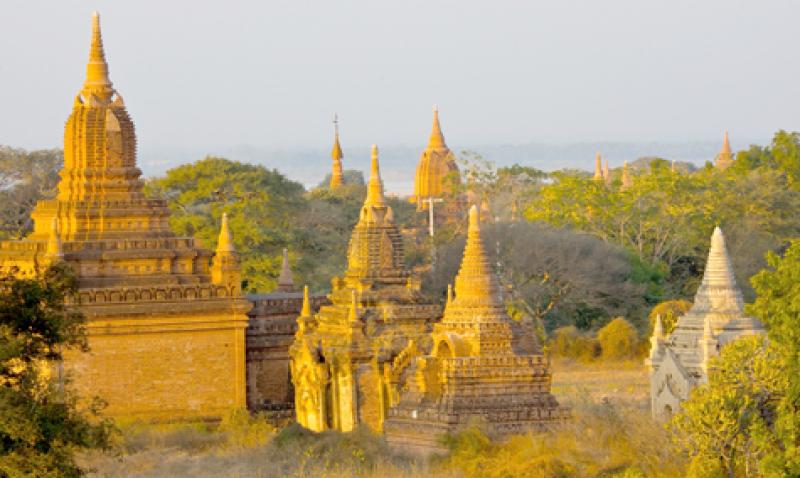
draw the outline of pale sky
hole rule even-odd
[[[462,144],[513,144],[529,142],[718,140],[727,128],[735,138],[768,140],[776,129],[800,130],[800,62],[798,58],[800,1],[679,0],[493,1],[486,0],[204,1],[196,0],[76,1],[3,0],[0,4],[0,144],[29,148],[61,146],[64,122],[82,82],[88,54],[91,10],[99,10],[112,80],[126,101],[143,148],[202,148],[248,145],[270,148],[321,148],[330,145],[333,112],[340,113],[343,144],[424,145],[429,131],[431,105],[439,104],[447,142]]]

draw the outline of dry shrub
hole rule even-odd
[[[174,449],[189,452],[200,452],[223,445],[226,437],[214,432],[214,425],[202,422],[156,424],[137,422],[119,424],[121,441],[116,445],[120,452],[126,454],[132,454],[151,449]]]
[[[218,431],[226,436],[226,443],[228,447],[237,449],[258,447],[267,444],[277,431],[275,427],[267,420],[267,416],[262,413],[251,415],[246,409],[234,409],[227,414],[220,423]]]
[[[598,357],[600,353],[600,346],[597,340],[586,334],[581,332],[574,326],[567,326],[555,330],[550,343],[550,352],[554,357],[571,358],[586,362],[592,361]]]
[[[604,358],[617,360],[633,358],[637,356],[641,349],[639,337],[633,325],[622,317],[617,317],[598,331],[598,341]]]
[[[648,317],[650,330],[648,335],[652,335],[652,331],[654,326],[656,317],[660,315],[662,322],[663,330],[665,334],[669,334],[673,331],[678,319],[686,313],[692,307],[692,303],[685,300],[678,299],[676,300],[670,300],[662,302],[653,307]]]
[[[512,437],[504,443],[492,443],[476,428],[470,429],[450,439],[451,454],[439,465],[446,471],[456,471],[466,477],[494,478],[521,477],[557,478],[564,477],[618,477],[633,478],[649,476],[670,477],[684,477],[685,459],[674,451],[667,430],[652,421],[648,413],[640,410],[619,407],[607,401],[600,404],[581,403],[573,409],[573,418],[571,422],[543,433]]]

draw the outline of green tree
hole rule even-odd
[[[661,317],[664,334],[670,334],[674,328],[679,318],[687,312],[688,312],[692,305],[692,303],[685,300],[678,299],[665,301],[658,304],[652,309],[648,317],[650,326],[648,335],[652,335],[652,330],[657,316]]]
[[[9,275],[0,277],[0,476],[30,476],[71,477],[80,476],[83,471],[74,461],[75,450],[107,447],[112,428],[109,422],[98,420],[97,415],[99,404],[94,402],[86,411],[79,408],[77,398],[69,391],[68,382],[59,384],[57,378],[52,376],[51,365],[62,359],[62,352],[66,349],[87,350],[83,316],[73,308],[65,305],[77,289],[77,281],[68,266],[58,265],[49,269],[40,277],[32,279],[17,279]]]
[[[697,477],[797,476],[795,474],[767,473],[762,467],[759,471],[759,462],[775,452],[775,403],[783,395],[788,377],[777,347],[768,343],[762,335],[742,337],[723,347],[719,356],[710,361],[708,376],[708,383],[695,388],[690,395],[690,399],[683,403],[681,412],[673,418],[672,424],[680,443],[692,457],[689,476]]]
[[[168,171],[165,177],[147,181],[146,192],[149,196],[167,199],[171,211],[170,226],[177,234],[196,237],[208,248],[216,247],[221,215],[227,213],[235,244],[240,254],[245,290],[269,291],[275,287],[280,270],[282,248],[289,247],[293,259],[300,253],[295,245],[298,216],[307,208],[302,185],[288,179],[278,172],[259,165],[252,165],[215,157],[208,157],[195,163],[181,166]]]
[[[637,355],[639,348],[639,338],[635,328],[624,317],[617,317],[602,328],[598,332],[597,338],[604,358],[609,359],[616,360],[632,358]]]
[[[777,401],[773,428],[776,436],[776,443],[764,460],[763,467],[775,476],[800,476],[800,240],[794,240],[782,258],[771,252],[766,259],[770,267],[758,273],[751,280],[758,297],[753,304],[747,306],[748,313],[758,318],[767,326],[770,343],[774,345],[777,356],[776,362],[780,364],[786,381],[785,388]]]
[[[29,151],[0,146],[0,239],[20,239],[30,232],[33,225],[30,215],[38,200],[55,196],[56,186],[59,180],[58,172],[63,164],[63,155],[61,149]]]
[[[516,307],[534,320],[538,326],[549,331],[564,325],[574,325],[588,331],[616,314],[644,317],[644,288],[632,280],[632,268],[624,250],[593,237],[561,228],[523,221],[512,223],[506,222],[482,224],[482,239],[502,281],[506,286],[506,296]],[[463,257],[464,237],[460,234],[438,249],[436,268],[426,276],[425,287],[435,297],[443,297],[448,283],[452,282]]]

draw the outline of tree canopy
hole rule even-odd
[[[78,405],[78,399],[70,392],[68,379],[52,372],[54,365],[61,360],[63,351],[67,349],[87,350],[83,316],[73,308],[65,305],[77,288],[77,281],[68,266],[56,265],[47,270],[42,276],[32,279],[17,279],[10,275],[0,276],[0,476],[34,476],[73,477],[80,476],[83,471],[75,462],[74,453],[79,449],[108,447],[111,428],[109,422],[98,420],[97,413],[101,404],[95,401],[86,409]]]

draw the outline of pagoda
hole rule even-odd
[[[192,238],[175,236],[167,225],[170,213],[165,201],[145,198],[140,170],[136,167],[136,140],[134,126],[120,94],[112,87],[101,36],[99,14],[93,14],[91,44],[86,79],[64,129],[64,165],[55,199],[39,201],[33,212],[34,230],[25,240],[0,243],[0,270],[33,277],[55,261],[63,261],[75,271],[79,285],[76,304],[87,318],[88,353],[66,352],[63,366],[81,397],[99,396],[108,403],[105,414],[151,419],[214,418],[245,404],[245,333],[250,305],[241,295],[238,257],[224,215],[216,253],[203,248]]]
[[[653,416],[657,418],[668,418],[679,409],[681,402],[685,401],[694,387],[707,381],[709,361],[719,353],[720,348],[741,336],[764,333],[763,325],[756,319],[745,316],[742,294],[736,282],[731,261],[726,248],[724,234],[718,226],[714,231],[702,281],[697,291],[693,306],[685,315],[679,318],[674,330],[666,336],[659,316],[654,327],[649,357],[644,361],[649,370],[651,386],[651,405]]]
[[[440,317],[441,307],[426,302],[420,291],[420,281],[405,267],[402,237],[393,219],[393,213],[384,196],[379,170],[377,147],[373,146],[371,171],[366,198],[349,243],[347,270],[343,276],[332,279],[332,291],[328,297],[331,305],[323,305],[317,314],[312,314],[310,306],[306,305],[297,321],[297,332],[290,350],[292,379],[295,392],[295,407],[297,419],[301,425],[314,431],[330,430],[351,431],[357,424],[364,424],[376,431],[381,431],[386,412],[392,406],[402,384],[401,378],[389,376],[387,370],[411,350],[417,347],[425,349],[426,338],[431,329],[431,324]]]
[[[473,205],[469,212],[468,236],[461,267],[455,280],[455,297],[450,289],[442,321],[434,326],[430,339],[433,343],[430,355],[420,351],[403,361],[412,363],[407,368],[408,384],[400,396],[397,406],[391,409],[385,424],[386,438],[391,447],[425,454],[442,450],[441,435],[457,432],[476,423],[491,437],[497,438],[539,430],[550,424],[561,423],[568,415],[568,411],[559,405],[550,391],[551,377],[547,361],[542,354],[530,327],[509,318],[502,300],[500,287],[485,253],[480,235],[479,214],[477,207]]]
[[[344,184],[343,168],[342,164],[343,154],[339,139],[338,117],[336,115],[334,119],[335,131],[335,138],[331,153],[332,159],[332,170],[329,189],[334,190],[340,187]]]
[[[723,145],[720,151],[715,158],[715,164],[716,168],[721,170],[725,170],[730,167],[733,163],[735,159],[730,145],[728,132],[726,131],[724,135]]]
[[[412,203],[416,203],[419,211],[428,210],[430,199],[451,199],[454,193],[453,184],[460,181],[459,170],[453,153],[447,146],[439,123],[438,108],[434,107],[433,114],[433,123],[428,145],[422,153],[417,166],[414,187],[414,194],[410,199]]]

